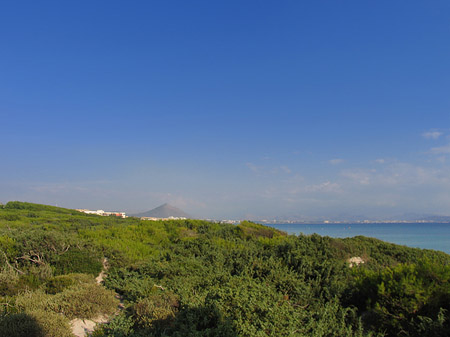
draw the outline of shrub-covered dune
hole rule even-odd
[[[0,319],[0,336],[71,336],[69,321],[75,318],[89,319],[101,315],[109,315],[109,323],[96,327],[95,336],[450,336],[450,256],[441,252],[416,249],[390,244],[371,238],[334,239],[315,235],[288,235],[275,229],[249,222],[243,222],[239,225],[217,224],[199,220],[143,221],[136,218],[124,219],[83,214],[74,210],[21,202],[9,202],[0,209],[0,301],[2,308]],[[98,286],[93,279],[102,271],[102,260],[106,256],[110,265],[104,285]],[[349,268],[348,259],[359,256],[364,263]],[[117,311],[117,294],[122,298],[124,309]]]

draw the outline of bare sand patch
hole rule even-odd
[[[360,257],[352,257],[347,260],[348,264],[349,262],[349,267],[352,268],[354,266],[358,266],[359,264],[363,264],[366,262]]]

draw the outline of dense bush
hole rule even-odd
[[[133,305],[133,315],[137,324],[143,328],[150,328],[160,330],[164,329],[164,323],[173,320],[178,310],[179,306],[178,297],[173,293],[164,291],[160,291],[154,293],[151,295],[140,300]]]
[[[135,333],[133,327],[135,323],[132,317],[126,316],[123,312],[109,319],[111,320],[106,324],[98,325],[92,335],[92,337],[126,337],[124,336],[133,337],[139,337],[152,336],[138,333]]]
[[[63,274],[74,273],[84,273],[94,275],[98,275],[102,269],[102,264],[100,256],[95,252],[88,250],[84,250],[72,249],[60,255],[54,257],[52,265],[54,266],[55,274],[59,275]]]
[[[68,274],[64,275],[61,275],[50,278],[46,281],[45,285],[45,289],[46,293],[51,294],[55,294],[61,292],[67,288],[87,283],[93,283],[94,281],[90,275],[84,274]]]
[[[71,287],[66,289],[59,293],[53,296],[53,307],[55,311],[61,313],[70,319],[76,318],[87,319],[92,319],[102,315],[110,315],[116,311],[119,301],[115,297],[115,293],[97,285],[88,283]]]
[[[16,210],[39,211],[44,211],[57,213],[61,213],[72,214],[77,211],[73,210],[54,206],[44,205],[32,203],[16,201],[11,201],[6,204],[3,208],[9,210]]]
[[[378,271],[373,271],[366,269],[358,269],[355,273],[353,292],[348,302],[357,305],[361,312],[366,312],[366,324],[375,330],[387,331],[389,336],[422,336],[432,331],[438,335],[450,335],[450,265],[440,265],[423,259],[417,264],[400,264],[392,268],[388,268]]]

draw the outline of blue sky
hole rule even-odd
[[[0,201],[21,200],[78,208],[135,211],[147,210],[167,201],[197,216],[227,218],[293,216],[333,216],[337,214],[365,214],[380,217],[408,212],[450,214],[450,3],[446,1],[343,1],[337,2],[325,1],[137,1],[130,3],[119,1],[24,1],[0,4],[0,139],[2,146],[0,172]]]

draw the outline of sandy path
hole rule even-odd
[[[72,328],[72,332],[75,336],[79,337],[83,337],[88,336],[94,331],[95,326],[99,323],[104,323],[108,322],[108,316],[100,316],[92,320],[73,319],[70,323]],[[97,284],[100,286],[106,275],[106,271],[109,269],[108,261],[105,257],[102,262],[103,268],[99,275],[95,279]]]
[[[93,320],[89,320],[75,319],[70,322],[70,324],[72,328],[72,332],[75,336],[79,337],[83,337],[87,336],[93,332],[95,327],[98,323],[106,323],[109,319],[105,316],[101,316]]]
[[[102,281],[103,281],[106,274],[105,272],[107,271],[109,267],[107,258],[104,258],[102,262],[103,267],[101,272],[100,273],[96,278],[96,283],[100,285]]]

